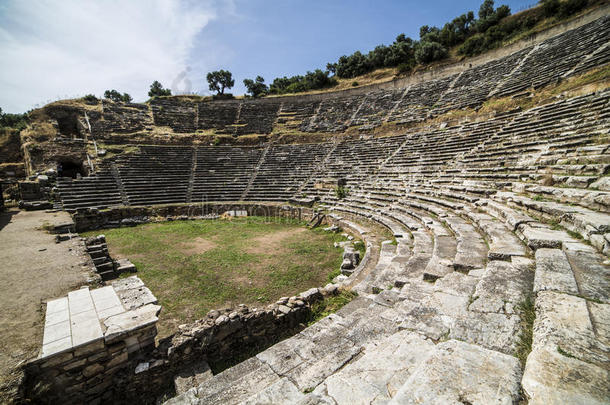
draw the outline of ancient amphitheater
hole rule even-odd
[[[205,319],[181,327],[171,338],[155,342],[156,301],[138,279],[130,278],[100,288],[80,289],[47,303],[42,355],[26,365],[25,396],[34,395],[36,384],[49,383],[48,401],[81,403],[126,402],[153,398],[179,375],[189,376],[189,384],[166,400],[168,404],[304,404],[461,403],[601,404],[610,402],[610,122],[610,91],[608,85],[610,22],[607,7],[493,54],[386,83],[339,92],[257,99],[210,101],[187,97],[156,98],[146,104],[55,102],[40,110],[29,131],[50,127],[52,135],[24,148],[26,171],[32,175],[58,163],[86,174],[81,178],[57,178],[55,208],[72,213],[72,222],[56,228],[61,240],[72,232],[145,223],[155,217],[178,219],[201,217],[201,207],[214,214],[234,210],[283,216],[296,211],[305,218],[351,230],[367,242],[367,253],[358,267],[348,275],[261,309],[242,308],[211,312]],[[312,303],[341,289],[351,289],[359,295],[337,312],[304,329],[298,327]],[[206,361],[245,352],[251,342],[273,343],[283,330],[295,330],[296,334],[213,376],[206,372]],[[104,240],[100,238],[87,247],[103,278],[116,268],[106,266]],[[54,326],[70,317],[72,326],[66,334],[53,338]],[[601,81],[561,88],[593,73],[601,74]],[[381,241],[379,226],[391,231],[393,238]],[[335,192],[337,184],[349,192],[344,196]]]

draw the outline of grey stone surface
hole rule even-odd
[[[342,341],[341,347],[315,359],[310,360],[297,366],[286,374],[289,379],[295,383],[299,390],[304,391],[311,390],[324,381],[328,377],[344,366],[361,353],[363,347],[355,347],[346,343],[350,341]]]
[[[558,249],[541,248],[537,250],[535,255],[536,259],[536,270],[534,284],[534,291],[536,292],[548,290],[552,290],[572,294],[578,294],[579,292],[571,267],[565,255],[562,250]]]
[[[536,405],[590,404],[595,405],[607,404],[610,397],[610,386],[608,382],[608,370],[561,354],[557,350],[550,348],[536,348],[529,354],[523,376],[522,383],[523,390],[529,404]]]
[[[511,355],[515,352],[517,337],[521,332],[521,328],[519,316],[494,313],[481,313],[469,311],[467,315],[463,317],[457,318],[448,325],[450,331],[447,337],[479,345],[485,348]]]
[[[157,316],[161,309],[159,305],[149,304],[137,309],[112,316],[104,320],[105,329],[104,337],[105,341],[109,343],[117,340],[135,330],[147,326],[154,325],[158,320]]]
[[[610,267],[604,264],[604,257],[598,253],[591,250],[583,249],[566,249],[565,252],[572,269],[579,288],[579,293],[585,297],[590,299],[599,300],[605,303],[610,303]]]
[[[340,404],[366,404],[385,399],[389,400],[398,390],[418,365],[427,358],[434,346],[432,342],[415,333],[404,331],[392,335],[384,340],[369,344],[363,349],[365,354],[325,380],[327,394]]]
[[[388,404],[436,404],[459,403],[484,404],[512,404],[517,402],[519,395],[521,372],[518,360],[514,357],[482,348],[478,346],[454,340],[450,340],[437,345],[431,354],[411,375],[393,398]]]
[[[470,297],[473,293],[478,282],[478,278],[458,272],[453,272],[436,281],[434,285],[434,291],[437,291],[453,295]]]
[[[533,349],[562,350],[581,360],[591,363],[600,365],[607,363],[610,352],[610,348],[598,338],[590,318],[586,300],[578,297],[549,291],[539,293],[536,299],[536,316],[533,329]]]
[[[304,392],[299,391],[295,385],[288,378],[283,378],[274,383],[239,404],[248,405],[264,405],[287,404],[293,404],[302,400],[305,396]]]
[[[150,304],[157,304],[157,299],[148,288],[144,286],[133,288],[122,288],[116,291],[117,294],[123,306],[127,310],[132,310]]]
[[[486,270],[476,287],[473,297],[473,302],[468,306],[471,311],[494,313],[505,313],[509,314],[513,312],[511,308],[520,303],[531,289],[531,285],[534,274],[530,270],[516,267],[508,262],[495,260],[488,263]]]
[[[525,239],[529,247],[535,250],[541,248],[560,248],[564,242],[568,242],[574,240],[564,231],[550,229],[548,226],[527,224],[523,224],[518,227],[519,232]]]
[[[488,253],[488,257],[493,260],[498,259],[507,259],[513,256],[522,256],[526,254],[526,249],[516,236],[514,236],[504,224],[488,215],[484,214],[470,212],[469,215],[485,233],[490,239],[490,247]]]
[[[269,366],[261,362],[255,357],[253,357],[215,376],[205,384],[199,386],[194,394],[197,399],[197,404],[227,403],[225,404],[236,403],[244,401],[278,381],[280,377],[272,371]]]
[[[437,341],[443,337],[448,335],[451,319],[443,316],[436,308],[422,305],[419,303],[408,300],[404,300],[395,308],[399,313],[399,319],[401,319],[400,328],[420,333],[425,336]]]
[[[212,372],[207,362],[203,361],[199,361],[186,368],[180,370],[174,378],[174,385],[176,394],[179,395],[184,393],[190,389],[200,385],[213,377]]]
[[[597,180],[589,185],[590,188],[592,188],[605,191],[610,191],[610,176],[604,176],[606,177],[601,177]]]

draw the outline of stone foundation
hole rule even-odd
[[[314,212],[311,208],[280,205],[249,203],[205,203],[200,204],[152,206],[140,207],[121,207],[104,210],[90,209],[79,209],[72,213],[77,232],[125,226],[133,226],[150,222],[170,220],[203,219],[217,218],[217,216],[229,211],[246,211],[249,216],[262,216],[267,217],[271,220],[280,219],[310,220]]]

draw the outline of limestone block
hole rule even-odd
[[[550,290],[572,294],[578,294],[579,292],[571,267],[564,253],[559,249],[554,249],[542,248],[537,250],[535,255],[536,259],[536,268],[534,284],[534,291],[537,292],[546,290]]]
[[[604,264],[605,257],[594,251],[583,249],[567,249],[565,253],[570,263],[579,287],[580,294],[587,298],[601,301],[605,303],[610,303],[610,268]]]
[[[432,342],[415,333],[404,331],[392,335],[385,339],[369,344],[365,347],[363,356],[345,367],[325,380],[326,392],[338,403],[370,403],[374,400],[390,399],[394,395],[420,363],[429,356],[434,347]]]
[[[205,404],[238,403],[247,399],[279,380],[279,376],[273,372],[269,366],[263,363],[255,357],[254,357],[224,371],[197,388],[195,393],[199,400],[197,403]],[[181,402],[169,402],[178,404]]]
[[[112,282],[112,286],[118,294],[119,291],[131,289],[136,289],[144,286],[144,284],[140,278],[136,276],[127,277]]]
[[[607,361],[607,353],[610,352],[610,348],[601,342],[597,337],[590,319],[586,300],[575,296],[548,291],[544,291],[539,293],[536,299],[536,318],[533,329],[533,348],[538,349],[556,350],[560,349],[586,362],[601,364]]]
[[[192,365],[180,370],[174,378],[174,383],[176,395],[180,395],[192,388],[197,387],[213,377],[211,370],[207,362],[203,361],[199,361]]]
[[[330,351],[324,356],[312,359],[297,366],[285,375],[292,380],[301,391],[312,389],[353,359],[360,354],[362,348],[347,345],[343,345],[337,349]]]
[[[112,286],[107,286],[97,289],[91,290],[91,294],[98,317],[102,320],[110,316],[121,313],[125,311],[121,302]]]
[[[134,310],[129,311],[107,318],[104,322],[106,329],[104,336],[106,343],[111,343],[129,335],[138,329],[153,325],[158,321],[157,315],[161,308],[159,305],[149,304]]]
[[[396,307],[400,313],[401,322],[399,328],[417,332],[434,340],[438,340],[449,333],[449,326],[452,320],[449,318],[440,314],[437,308],[420,305],[419,303],[415,303],[405,300]]]
[[[514,353],[516,338],[521,332],[519,316],[494,313],[481,313],[469,311],[467,315],[462,317],[456,318],[449,326],[450,329],[448,337],[453,339],[457,339],[482,346],[488,349],[512,355]]]
[[[308,290],[299,294],[299,295],[304,302],[310,303],[317,300],[321,298],[322,296],[318,288],[312,288]]]
[[[519,268],[514,266],[511,263],[497,260],[488,263],[486,270],[476,287],[473,297],[474,299],[469,308],[470,311],[499,313],[504,312],[506,302],[517,306],[524,298],[526,293],[531,290],[531,279],[533,276],[528,269]]]
[[[305,397],[305,394],[299,390],[288,378],[282,378],[244,401],[240,404],[247,405],[274,404],[290,404],[295,403],[301,400]]]
[[[553,230],[549,228],[540,226],[540,227],[527,224],[523,224],[518,227],[520,233],[526,241],[529,247],[535,250],[539,248],[560,248],[563,242],[574,241],[566,232],[558,230]]]
[[[458,272],[453,272],[437,280],[434,284],[434,291],[442,292],[448,294],[459,296],[471,296],[478,281],[476,277],[475,277]]]
[[[606,176],[600,178],[594,182],[589,185],[589,188],[605,191],[610,191],[610,176]]]
[[[561,355],[556,349],[550,348],[536,348],[528,356],[523,376],[522,385],[524,392],[529,404],[536,405],[590,404],[595,405],[607,404],[610,393],[608,381],[608,371],[595,365]]]
[[[479,346],[453,340],[438,344],[428,358],[414,371],[389,404],[439,404],[452,403],[493,404],[512,404],[518,402],[521,376],[521,372],[518,360],[512,356],[485,349]]]
[[[298,346],[310,344],[310,341],[299,335],[295,335],[295,336],[278,343],[266,350],[256,355],[259,360],[269,365],[273,371],[280,375],[285,375],[286,373],[304,362],[304,359],[293,349]]]
[[[143,286],[138,288],[122,289],[116,292],[120,299],[123,306],[126,310],[131,310],[151,304],[157,304],[157,299],[147,287]]]

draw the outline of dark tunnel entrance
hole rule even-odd
[[[82,163],[76,163],[69,161],[59,161],[57,167],[57,172],[59,177],[69,177],[74,179],[78,177],[78,175],[85,176],[86,174],[84,169]]]

